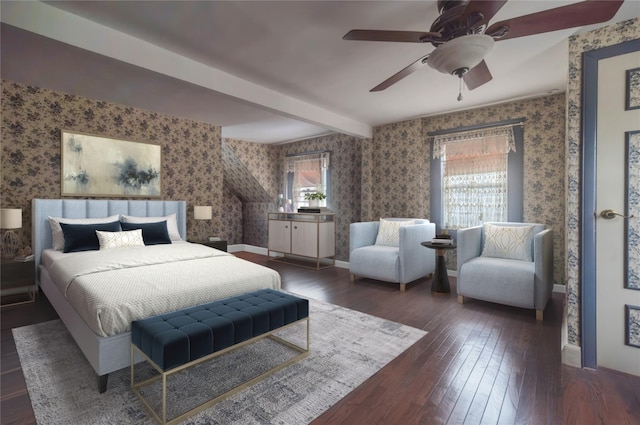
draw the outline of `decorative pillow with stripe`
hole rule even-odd
[[[124,247],[139,246],[145,246],[142,235],[142,229],[138,229],[136,230],[118,232],[96,231],[100,247],[100,250],[104,250]]]
[[[485,223],[484,228],[485,239],[482,256],[517,260],[524,261],[533,261],[531,248],[533,235],[533,225],[521,226],[501,226]]]

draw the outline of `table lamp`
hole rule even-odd
[[[19,239],[16,233],[10,229],[18,229],[22,228],[22,210],[13,208],[2,208],[0,211],[0,229],[4,229],[8,230],[4,233],[2,241],[2,254],[6,257],[14,257],[19,247]]]
[[[212,206],[194,206],[194,219],[198,220],[198,226],[196,231],[198,240],[202,241],[206,239],[202,234],[202,227],[206,227],[204,221],[205,220],[212,220]]]

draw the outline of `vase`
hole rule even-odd
[[[319,205],[319,200],[309,200],[309,206],[312,207],[318,207]]]

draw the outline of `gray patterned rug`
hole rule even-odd
[[[424,331],[319,301],[310,300],[311,336],[311,352],[308,357],[284,369],[187,420],[184,424],[243,424],[271,424],[294,425],[309,423],[426,334]],[[153,424],[152,419],[129,388],[129,368],[110,374],[108,391],[102,395],[97,392],[95,374],[61,322],[55,321],[14,329],[13,333],[36,419],[38,424]],[[169,380],[169,417],[195,406],[199,397],[210,398],[258,374],[272,363],[278,364],[294,355],[293,350],[266,339],[177,374]],[[303,343],[306,326],[289,329],[280,336]],[[155,405],[159,405],[158,387],[152,386],[145,394]],[[136,381],[151,371],[143,366],[136,369]]]

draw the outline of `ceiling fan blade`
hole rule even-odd
[[[508,0],[471,0],[468,4],[464,12],[461,16],[466,22],[472,14],[477,13],[482,14],[484,23],[487,24],[504,5]]]
[[[430,55],[426,55],[403,69],[397,73],[387,79],[372,89],[371,88],[370,92],[374,92],[381,91],[396,83],[410,74],[414,72],[419,69],[426,64],[427,59]]]
[[[480,63],[463,75],[463,79],[467,87],[470,91],[492,80],[492,76],[484,59]]]
[[[497,40],[504,40],[519,37],[565,29],[603,22],[611,20],[625,0],[609,0],[605,1],[591,0],[581,2],[522,16],[496,23],[491,26],[484,32],[489,35],[495,32],[500,32],[503,27],[509,28],[505,35]]]
[[[426,42],[437,41],[441,39],[441,35],[436,32],[401,31],[373,30],[368,30],[356,29],[350,31],[342,37],[345,40],[378,41],[401,42],[407,42],[422,43]]]

